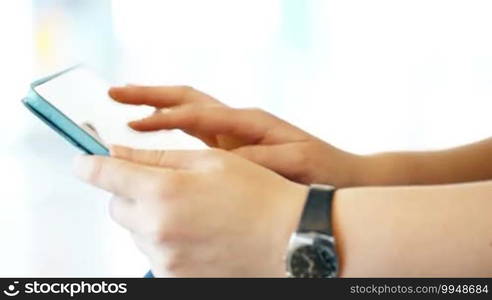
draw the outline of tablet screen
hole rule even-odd
[[[100,140],[106,144],[119,144],[131,146],[139,148],[158,148],[163,146],[162,139],[157,137],[153,134],[138,133],[130,129],[127,125],[129,121],[141,118],[153,113],[154,109],[146,106],[133,106],[121,104],[114,101],[108,96],[109,83],[99,77],[88,68],[78,67],[62,74],[35,87],[36,92],[81,127],[92,133],[88,128],[92,128],[96,130]]]

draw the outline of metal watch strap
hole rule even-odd
[[[332,202],[335,189],[333,186],[314,184],[310,186],[304,209],[298,230],[298,232],[310,232],[314,231],[332,236],[331,212],[332,206]]]

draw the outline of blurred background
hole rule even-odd
[[[20,103],[31,81],[79,62],[86,62],[112,83],[169,84],[186,84],[202,90],[230,105],[238,107],[261,107],[346,150],[359,153],[393,150],[437,149],[474,141],[490,136],[490,113],[492,104],[492,1],[483,0],[372,0],[247,0],[144,0],[134,1],[116,0],[8,0],[0,2],[0,85],[1,89],[0,144],[0,276],[142,276],[148,266],[133,244],[128,234],[113,223],[107,215],[107,194],[79,183],[71,174],[71,159],[78,152],[30,114]],[[179,147],[187,147],[178,136],[164,135],[169,145],[179,138]]]

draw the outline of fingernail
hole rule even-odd
[[[122,87],[114,86],[115,87],[110,87],[108,91],[108,95],[113,99],[114,99],[114,93],[117,92],[117,91],[122,89]]]
[[[128,84],[120,85],[111,86],[110,89],[123,89],[128,88],[137,87],[140,85],[130,83],[126,83]]]
[[[144,117],[140,119],[134,120],[127,123],[130,125],[134,125],[143,121],[145,121],[151,117],[152,116],[147,116],[149,117]]]

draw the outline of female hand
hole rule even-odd
[[[155,107],[156,111],[152,116],[128,124],[137,131],[154,131],[164,129],[180,129],[200,139],[211,147],[229,150],[243,157],[268,168],[292,180],[303,183],[319,183],[332,184],[340,187],[358,184],[356,178],[360,173],[358,169],[363,157],[348,153],[334,147],[290,124],[260,109],[236,109],[228,107],[217,100],[201,92],[189,87],[179,86],[146,87],[142,86],[124,86],[110,89],[109,94],[115,100],[122,103],[136,105],[146,105]]]

